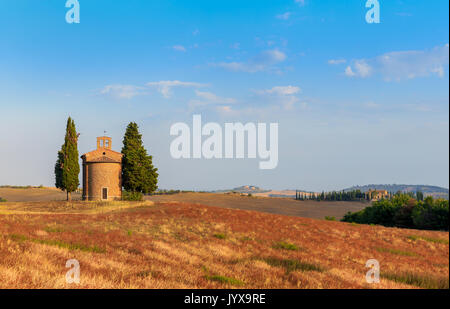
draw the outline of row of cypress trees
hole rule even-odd
[[[156,191],[158,174],[152,162],[152,156],[148,154],[142,143],[142,136],[139,132],[137,123],[131,122],[127,127],[124,137],[122,152],[123,156],[122,169],[122,185],[125,190],[132,193],[132,195],[147,194]],[[79,155],[77,146],[79,134],[77,133],[74,121],[69,117],[67,121],[66,132],[64,143],[59,151],[54,171],[55,175],[55,183],[56,187],[66,192],[68,201],[71,201],[71,193],[77,190],[79,186],[79,175],[80,171],[79,160]]]

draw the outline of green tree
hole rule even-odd
[[[135,193],[149,194],[157,190],[157,179],[158,177],[157,168],[154,168],[152,161],[152,156],[148,155],[146,150],[143,145],[142,140],[142,136],[139,132],[137,123],[131,122],[127,127],[124,137],[122,150],[123,158],[122,179],[122,183],[125,190]]]
[[[55,183],[56,187],[67,192],[67,201],[71,201],[71,192],[76,191],[79,185],[79,180],[78,176],[80,172],[77,144],[79,135],[77,134],[74,121],[69,117],[67,121],[65,140],[59,152],[58,150],[58,158],[55,167]]]
[[[419,191],[418,192],[417,190],[416,195],[418,201],[422,201],[424,200],[424,196],[423,192]]]

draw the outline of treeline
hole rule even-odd
[[[362,224],[375,224],[390,227],[410,228],[414,229],[437,230],[449,231],[449,201],[442,199],[434,199],[430,196],[421,201],[406,194],[397,194],[390,199],[386,199],[374,202],[371,206],[364,209],[358,212],[346,214],[341,221],[346,222],[352,222]]]
[[[304,200],[327,201],[358,201],[366,199],[366,194],[360,190],[347,191],[349,192],[341,191],[323,192],[319,194],[310,193],[296,192],[296,200]]]
[[[193,192],[195,191],[183,190],[175,190],[171,189],[169,190],[165,189],[161,189],[151,193],[150,195],[172,195],[182,193],[188,193]]]
[[[296,200],[304,200],[327,201],[360,201],[365,200],[370,201],[376,197],[377,192],[375,191],[364,192],[358,189],[357,190],[347,191],[337,191],[317,193],[305,193],[297,191],[296,194]],[[387,199],[389,200],[396,196],[403,194],[420,201],[424,200],[424,193],[419,191],[415,192],[411,192],[403,193],[399,191],[395,193],[388,191],[387,195],[382,197],[382,199]]]

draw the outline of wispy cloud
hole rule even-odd
[[[232,98],[221,97],[211,92],[206,92],[195,90],[196,98],[189,101],[189,107],[192,109],[196,109],[200,107],[204,108],[205,107],[210,107],[212,106],[217,109],[218,108],[223,109],[223,108],[231,110],[231,106],[237,102],[236,99]]]
[[[353,71],[351,67],[352,66],[347,66],[345,70],[344,74],[349,77],[353,77],[357,75],[353,72]]]
[[[346,63],[346,60],[344,59],[330,59],[328,62],[328,64],[333,65],[337,65],[341,64]]]
[[[349,77],[356,77],[365,78],[371,75],[372,73],[372,67],[365,61],[367,60],[358,60],[356,61],[355,61],[352,69],[352,66],[348,66],[345,70],[345,75]]]
[[[262,51],[259,55],[253,58],[246,62],[223,62],[211,64],[214,66],[223,68],[230,71],[239,72],[243,72],[254,73],[263,71],[267,71],[274,68],[278,64],[286,60],[287,57],[285,53],[282,52],[277,49]]]
[[[180,45],[174,45],[172,48],[177,51],[186,52],[186,48],[184,46]]]
[[[429,50],[416,50],[392,52],[386,53],[374,58],[354,60],[352,64],[346,67],[345,74],[349,77],[354,77],[365,78],[377,74],[382,76],[385,81],[399,81],[423,77],[436,76],[443,77],[446,69],[448,69],[449,61],[449,44],[442,45]]]
[[[304,6],[306,4],[305,0],[295,0],[295,4],[296,3],[300,6]]]
[[[174,87],[188,87],[197,88],[206,87],[207,85],[205,84],[193,82],[184,82],[176,80],[172,80],[174,81],[166,81],[150,82],[145,85],[151,87],[156,87],[158,91],[162,94],[164,98],[170,98],[172,94],[171,89]]]
[[[292,14],[291,12],[284,12],[286,13],[276,15],[276,18],[282,20],[288,20]]]
[[[283,108],[289,110],[293,108],[296,103],[300,101],[297,95],[302,91],[299,87],[290,85],[288,86],[276,86],[270,89],[260,90],[254,90],[255,93],[261,96],[270,97],[271,101],[277,104],[282,104]]]
[[[131,85],[126,85],[116,84],[114,85],[108,85],[103,88],[100,92],[100,94],[110,96],[116,99],[130,99],[136,96],[144,94],[143,89],[145,88]]]
[[[203,99],[206,101],[216,104],[232,104],[236,103],[236,100],[232,98],[227,98],[218,96],[213,93],[209,92],[204,92],[197,90],[195,92],[198,97]]]
[[[299,87],[288,85],[290,86],[276,86],[270,89],[264,90],[258,90],[255,92],[262,94],[273,94],[282,96],[293,95],[298,93],[302,91],[301,90]]]

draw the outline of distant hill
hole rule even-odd
[[[361,190],[362,192],[366,192],[370,189],[382,190],[386,190],[390,192],[394,192],[394,193],[399,191],[407,193],[408,192],[415,192],[419,191],[423,192],[425,196],[430,196],[448,199],[449,195],[449,189],[436,186],[422,185],[417,185],[395,184],[368,184],[370,185],[358,186],[354,186],[350,188],[344,189],[344,191]]]
[[[423,185],[390,184],[371,184],[360,186],[359,185],[344,189],[344,191],[361,190],[362,192],[366,192],[370,189],[382,190],[386,190],[389,192],[415,192],[419,191],[423,192],[425,196],[432,196],[435,198],[442,198],[449,199],[449,189],[437,186]],[[220,193],[233,192],[245,194],[252,194],[257,196],[276,197],[295,197],[296,190],[280,190],[276,191],[271,189],[265,189],[252,185],[245,185],[232,189],[211,191],[214,193]],[[312,193],[301,190],[298,192],[308,193]]]
[[[228,192],[247,193],[264,193],[272,190],[268,190],[262,189],[256,186],[250,185],[245,185],[243,186],[237,187],[233,189],[229,190],[217,190],[212,192],[219,193],[224,192]]]

